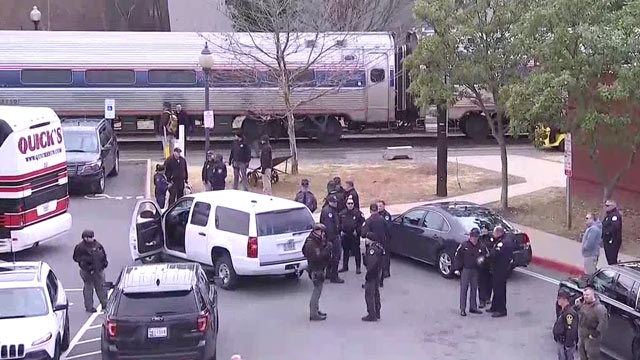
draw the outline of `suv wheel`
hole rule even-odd
[[[103,169],[100,174],[100,176],[98,180],[94,185],[94,192],[98,194],[100,194],[104,192],[105,188],[105,184],[106,180],[105,172]]]
[[[65,320],[64,331],[60,347],[61,351],[65,351],[69,348],[70,344],[70,337],[69,322],[69,318],[68,311],[67,309],[65,316]]]
[[[233,267],[232,261],[229,254],[225,253],[215,261],[215,270],[216,276],[222,281],[221,287],[226,290],[230,290],[234,289],[237,285],[238,277]]]
[[[109,174],[111,176],[117,176],[119,172],[119,153],[117,153],[116,156],[114,166],[112,170]]]
[[[453,278],[453,258],[446,250],[442,250],[438,257],[438,271],[443,277],[448,279]]]

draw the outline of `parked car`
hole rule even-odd
[[[0,359],[59,359],[61,352],[67,350],[70,344],[68,301],[64,288],[50,267],[45,262],[16,262],[14,263],[0,263]]]
[[[311,213],[306,206],[295,201],[243,191],[223,190],[192,194],[181,198],[163,213],[154,200],[140,200],[135,207],[132,216],[130,230],[130,250],[134,261],[152,262],[162,258],[194,261],[213,268],[224,289],[233,289],[237,284],[239,276],[272,275],[286,275],[297,278],[308,265],[302,251],[304,241],[313,228],[314,220]]]
[[[608,327],[603,335],[601,348],[604,353],[616,359],[635,360],[640,359],[640,303],[639,299],[640,277],[640,261],[634,261],[605,266],[588,278],[573,278],[560,282],[559,291],[567,291],[570,295],[572,303],[583,294],[583,290],[588,284],[594,288],[602,304],[606,307],[609,314]],[[556,303],[556,315],[560,310]]]
[[[155,359],[162,358],[191,359],[216,359],[216,344],[219,327],[216,289],[209,282],[201,266],[195,263],[180,263],[178,264],[152,264],[126,267],[121,273],[116,284],[107,283],[108,287],[114,289],[108,301],[103,322],[101,338],[102,359]]]
[[[66,147],[68,177],[71,188],[87,189],[95,193],[104,193],[107,175],[116,176],[119,171],[119,148],[115,133],[111,127],[110,122],[104,119],[63,119],[62,125],[64,140]]]
[[[503,227],[506,233],[512,234],[516,247],[513,258],[513,267],[526,266],[532,261],[532,249],[528,235],[517,230],[497,213],[490,209],[470,202],[442,202],[419,206],[411,209],[393,219],[391,226],[392,240],[390,244],[390,251],[395,254],[415,259],[436,266],[440,274],[446,278],[454,277],[452,266],[452,262],[456,250],[459,244],[467,240],[471,229],[475,227],[479,228],[484,236],[490,236],[494,228],[499,225]]]

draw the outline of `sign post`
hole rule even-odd
[[[209,129],[213,129],[214,127],[214,112],[209,110],[204,112],[204,127]]]
[[[572,148],[571,133],[567,133],[565,137],[564,144],[565,149],[564,154],[564,165],[566,180],[566,200],[567,228],[571,230],[572,224],[572,205],[571,188],[572,166]]]
[[[104,103],[104,107],[105,119],[111,119],[111,120],[115,119],[115,100],[113,99],[105,99]]]

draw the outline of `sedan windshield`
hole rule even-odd
[[[21,318],[47,315],[48,311],[45,294],[41,288],[15,288],[13,289],[0,289],[0,319]]]
[[[92,132],[82,131],[64,131],[64,140],[67,153],[68,152],[87,152],[92,153],[98,152],[98,147],[97,138],[96,134]]]
[[[449,209],[449,213],[455,217],[461,225],[467,235],[471,229],[475,227],[481,230],[485,229],[491,231],[497,226],[502,226],[506,232],[512,232],[513,228],[507,221],[503,219],[497,214],[490,209],[480,208],[467,208],[462,207],[454,209]]]

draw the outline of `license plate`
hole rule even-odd
[[[167,336],[167,328],[165,327],[160,327],[158,328],[148,328],[148,338],[166,338]]]
[[[41,216],[50,212],[56,209],[57,201],[55,200],[41,205],[36,208],[37,216]]]
[[[293,241],[284,244],[284,251],[288,251],[295,250],[295,243]]]

